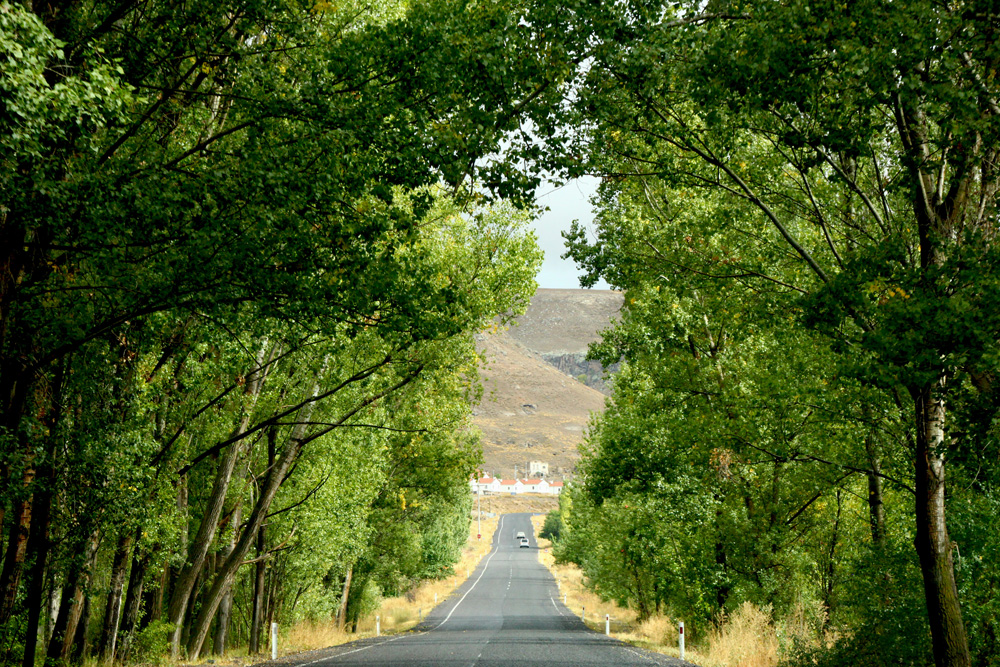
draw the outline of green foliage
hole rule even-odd
[[[169,653],[169,636],[173,629],[171,625],[161,620],[153,620],[136,636],[132,655],[134,660],[139,663],[156,664],[164,664]]]
[[[539,533],[539,537],[550,540],[555,543],[560,541],[563,525],[560,511],[557,509],[551,511],[547,514],[542,528]]]

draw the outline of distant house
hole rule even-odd
[[[470,480],[470,486],[473,493],[482,493],[487,494],[500,492],[500,480],[492,477],[484,477]]]
[[[517,479],[500,480],[500,493],[507,493],[514,495],[524,492],[524,485],[521,480]]]
[[[488,477],[474,478],[470,479],[470,489],[473,494],[494,494],[501,493],[513,495],[524,493],[537,493],[555,495],[560,494],[563,488],[563,482],[552,482],[539,478],[517,479],[500,479],[487,476]]]
[[[529,461],[529,474],[534,477],[546,477],[549,473],[549,467],[548,463],[540,461]]]

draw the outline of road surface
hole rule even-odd
[[[412,631],[397,635],[361,640],[322,651],[281,660],[282,665],[318,667],[349,665],[360,667],[405,666],[478,667],[640,666],[664,665],[679,666],[691,664],[630,646],[587,628],[577,616],[563,605],[552,575],[537,559],[537,549],[529,514],[508,514],[502,516],[493,539],[493,548],[463,585]],[[519,530],[529,536],[530,548],[520,548],[515,537]]]

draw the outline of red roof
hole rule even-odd
[[[563,482],[550,482],[549,485],[555,487],[561,487],[563,486]]]
[[[532,484],[537,485],[543,480],[539,479],[525,479],[524,478],[523,483],[528,484]]]
[[[508,485],[512,486],[517,484],[520,480],[501,480],[501,485]]]

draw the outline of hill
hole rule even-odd
[[[591,413],[603,410],[605,397],[601,392],[579,381],[578,376],[602,375],[600,366],[584,360],[588,344],[596,339],[620,308],[622,301],[621,293],[587,290],[538,290],[528,310],[509,331],[479,337],[479,345],[488,360],[481,373],[485,391],[484,399],[474,410],[474,422],[483,432],[485,471],[494,475],[509,478],[526,475],[529,462],[538,460],[549,464],[549,479],[563,479],[572,474],[579,456],[577,449]]]

